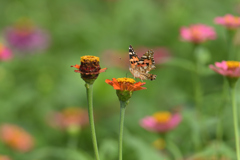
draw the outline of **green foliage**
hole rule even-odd
[[[217,61],[221,61],[227,58],[227,52],[223,28],[214,24],[213,19],[218,16],[222,16],[228,13],[236,14],[238,2],[234,0],[213,1],[205,0],[176,0],[172,1],[162,0],[135,0],[131,1],[125,0],[28,0],[2,0],[0,6],[2,42],[5,43],[4,36],[4,28],[13,25],[19,18],[28,17],[38,26],[47,30],[51,36],[50,49],[34,54],[27,54],[14,51],[15,56],[13,60],[0,63],[0,124],[9,123],[19,125],[29,132],[35,138],[35,146],[32,151],[21,153],[1,144],[0,149],[0,155],[5,154],[17,160],[94,160],[94,155],[89,127],[83,128],[77,140],[79,146],[76,150],[67,148],[67,136],[64,131],[53,128],[48,121],[50,113],[67,107],[76,106],[87,108],[86,91],[82,80],[79,74],[73,72],[71,65],[78,64],[81,56],[86,55],[100,56],[100,64],[102,68],[106,67],[102,60],[105,51],[110,49],[121,52],[122,67],[129,65],[123,59],[128,57],[128,48],[130,44],[137,47],[144,46],[150,49],[156,47],[167,47],[171,52],[172,58],[166,63],[157,65],[156,70],[150,72],[157,75],[156,81],[146,81],[145,90],[134,93],[126,110],[126,116],[123,145],[123,159],[128,160],[157,160],[161,159],[168,160],[174,159],[174,155],[166,149],[159,151],[152,146],[152,142],[156,140],[159,135],[148,132],[139,126],[139,120],[146,116],[162,110],[173,110],[180,108],[180,112],[183,116],[183,120],[177,128],[167,134],[179,149],[184,158],[211,156],[226,156],[234,160],[234,138],[231,109],[226,85],[223,92],[224,82],[222,77],[213,73],[207,66]],[[93,95],[96,131],[100,150],[101,159],[112,160],[117,159],[119,112],[120,107],[115,90],[103,81],[107,79],[117,78],[130,76],[128,69],[118,68],[110,65],[105,73],[101,73],[95,82]],[[180,27],[197,23],[203,23],[215,27],[218,35],[218,39],[206,43],[196,51],[195,55],[201,64],[200,81],[203,92],[202,106],[196,110],[192,75],[195,72],[191,45],[186,42],[181,42],[179,34]],[[219,138],[216,132],[219,124],[222,132]],[[237,100],[239,104],[239,89],[237,85]],[[201,115],[201,122],[196,114]],[[107,61],[113,60],[107,57]]]

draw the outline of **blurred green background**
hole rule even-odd
[[[209,156],[223,155],[233,160],[235,155],[231,105],[227,102],[224,106],[222,100],[224,96],[222,91],[224,79],[207,68],[209,64],[226,59],[226,44],[224,28],[214,24],[213,19],[218,16],[223,16],[228,13],[235,15],[240,14],[240,3],[235,0],[210,1],[206,0],[176,0],[172,1],[162,0],[79,0],[0,0],[0,28],[2,32],[1,42],[5,42],[3,34],[6,27],[14,25],[20,18],[30,18],[34,24],[48,31],[51,37],[51,43],[49,48],[37,54],[23,54],[17,51],[13,60],[0,62],[0,124],[9,123],[18,125],[27,130],[35,139],[35,145],[31,152],[23,153],[13,151],[1,143],[0,148],[0,154],[6,154],[16,160],[67,160],[93,160],[94,157],[90,132],[90,127],[83,128],[78,138],[78,149],[74,150],[67,147],[67,135],[64,131],[52,128],[47,121],[49,113],[69,107],[76,106],[87,108],[86,93],[83,81],[78,74],[73,72],[71,65],[78,64],[82,55],[92,55],[100,57],[101,68],[108,67],[107,71],[99,76],[94,85],[94,101],[95,123],[101,159],[113,160],[117,159],[119,119],[119,101],[112,87],[105,83],[105,79],[119,78],[127,75],[131,77],[127,63],[122,59],[122,68],[106,64],[102,60],[105,52],[109,50],[120,52],[119,58],[124,59],[128,58],[128,48],[130,44],[135,48],[144,46],[149,49],[159,47],[165,47],[170,51],[173,61],[169,61],[163,64],[158,64],[156,69],[150,73],[157,74],[157,79],[153,81],[146,81],[147,90],[135,92],[132,97],[126,111],[123,158],[127,160],[137,159],[141,160],[176,159],[168,149],[158,150],[151,145],[160,135],[149,132],[140,127],[139,120],[158,111],[172,110],[179,110],[184,118],[178,127],[167,134],[176,144],[185,159],[198,155]],[[203,44],[211,58],[204,62],[203,73],[201,77],[201,85],[203,92],[203,103],[199,110],[201,117],[200,122],[195,115],[194,92],[191,74],[191,64],[192,48],[191,44],[180,40],[179,27],[200,23],[213,26],[217,33],[217,39]],[[223,133],[221,142],[217,139],[216,132],[219,121],[218,114],[222,116],[223,122],[220,128]],[[193,145],[200,142],[201,146],[197,151]],[[112,61],[107,56],[104,61]],[[229,93],[224,93],[227,98]]]

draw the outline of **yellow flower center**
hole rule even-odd
[[[228,67],[228,69],[234,69],[240,67],[240,62],[236,61],[226,61],[226,63]]]
[[[92,62],[99,62],[99,60],[100,62],[99,57],[87,55],[88,56],[82,56],[81,58],[81,62],[89,61]]]
[[[126,77],[122,78],[118,78],[117,81],[120,83],[127,83],[134,84],[136,81],[134,79],[130,78],[124,78]]]
[[[169,121],[171,118],[171,113],[166,111],[164,112],[158,112],[153,115],[153,116],[157,122],[161,123],[165,123]]]

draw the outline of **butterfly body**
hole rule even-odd
[[[155,64],[153,56],[154,54],[155,53],[151,50],[150,50],[144,54],[141,58],[139,58],[134,50],[130,44],[129,48],[129,52],[130,64],[129,70],[135,78],[140,78],[142,80],[154,80],[156,79],[156,75],[148,73],[149,72],[153,69],[155,69],[156,68],[154,64]]]

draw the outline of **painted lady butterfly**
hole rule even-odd
[[[139,58],[131,45],[130,44],[129,49],[130,66],[129,69],[130,71],[134,77],[135,78],[140,78],[141,80],[145,80],[149,79],[150,80],[154,80],[156,79],[156,75],[148,73],[150,70],[157,68],[153,65],[155,64],[153,56],[154,54],[153,50],[150,50],[143,55],[139,60]]]

